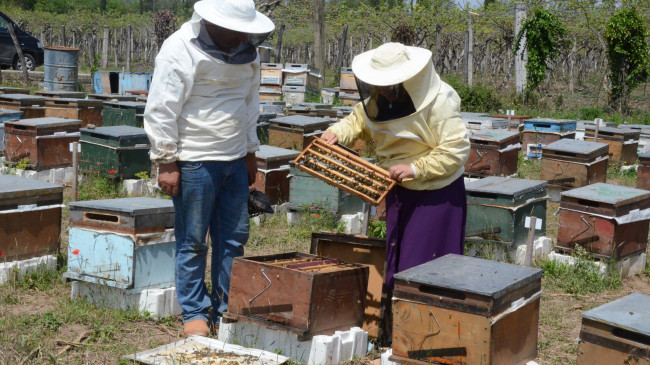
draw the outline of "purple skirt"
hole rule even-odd
[[[397,186],[386,195],[386,205],[387,209],[386,220],[387,228],[386,271],[385,282],[392,289],[394,284],[393,278],[394,274],[422,264],[451,253],[463,255],[464,251],[465,227],[467,210],[466,195],[463,176],[442,189],[420,191],[410,190]]]

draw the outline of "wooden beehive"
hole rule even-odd
[[[390,360],[404,364],[483,364],[487,365],[514,364],[523,364],[536,358],[542,270],[470,257],[450,254],[394,275],[395,285],[393,296],[393,355]]]
[[[35,170],[72,166],[72,153],[69,147],[70,143],[79,141],[81,121],[79,120],[48,117],[44,118],[24,119],[5,122],[5,155],[7,163],[16,164],[28,158],[30,167]]]
[[[302,336],[307,336],[319,334],[331,335],[337,330],[348,330],[352,327],[362,325],[368,279],[368,267],[339,260],[296,252],[252,257],[238,257],[233,260],[228,305],[228,312],[223,314],[226,318],[263,323],[268,326],[277,326]]]
[[[134,102],[138,99],[136,95],[130,95],[108,94],[89,94],[87,99],[96,99],[106,101],[111,101],[115,102],[124,101],[130,101]]]
[[[377,205],[395,185],[396,181],[391,179],[387,171],[338,146],[331,145],[320,139],[315,139],[298,157],[294,162],[294,166],[301,170],[310,174],[373,205]]]
[[[508,121],[504,119],[494,118],[488,116],[486,117],[468,116],[460,115],[467,129],[477,130],[490,129],[508,129]]]
[[[0,109],[4,108],[5,109],[18,110],[23,112],[23,118],[41,118],[45,116],[45,110],[43,106],[47,98],[39,96],[24,94],[4,94],[0,96]]]
[[[102,117],[103,103],[99,100],[61,98],[56,98],[45,101],[45,113],[46,117],[55,117],[81,120],[81,126],[85,128],[90,124],[94,125],[98,127],[102,125],[103,119]]]
[[[576,365],[613,364],[623,364],[650,365],[650,296],[639,293],[633,293],[626,296],[583,313],[580,335],[580,340]]]
[[[598,142],[609,144],[609,150],[610,162],[621,163],[625,165],[631,165],[635,164],[637,157],[637,150],[639,145],[640,131],[626,128],[620,128],[600,127],[598,134]],[[587,141],[594,141],[595,137],[595,126],[586,126],[584,140]]]
[[[282,101],[260,101],[260,113],[263,114],[277,114],[275,115],[284,114],[285,112],[286,106],[286,102]]]
[[[471,147],[469,158],[465,165],[465,175],[478,176],[511,175],[515,173],[517,168],[519,146],[519,133],[505,130],[478,130],[470,132],[469,136]]]
[[[608,145],[603,143],[564,139],[563,139],[542,147],[542,164],[541,179],[547,181],[550,185],[561,188],[573,188],[580,187],[598,182],[606,182],[608,158]]]
[[[43,96],[49,98],[59,98],[84,99],[87,95],[83,92],[67,91],[61,90],[57,90],[49,91],[45,90],[35,91],[35,95]]]
[[[556,250],[563,252],[572,252],[576,246],[581,246],[594,257],[618,259],[645,252],[646,248],[650,220],[642,217],[637,218],[629,212],[636,210],[642,210],[650,208],[650,191],[602,183],[598,183],[567,191],[561,194],[559,222]]]
[[[292,104],[292,107],[287,110],[287,116],[296,115],[300,115],[316,117],[323,117],[336,118],[338,114],[337,110],[332,109],[331,106],[302,105],[302,103]]]
[[[150,149],[149,139],[143,129],[129,126],[111,126],[113,127],[82,128],[80,141],[82,150],[79,162],[79,170],[84,173],[97,175],[109,178],[119,178],[124,179],[135,178],[138,173],[151,171],[151,163],[148,153]]]
[[[543,220],[541,230],[535,230],[535,238],[546,235],[546,182],[542,181],[499,177],[487,177],[467,184],[466,185],[468,210],[467,208],[466,240],[478,242],[499,242],[509,246],[513,244],[525,244],[528,234],[528,230],[524,225],[526,217],[533,216]]]
[[[0,95],[7,94],[24,94],[28,95],[30,94],[30,90],[26,88],[6,87],[0,87]]]
[[[371,338],[379,338],[387,333],[380,333],[381,323],[385,318],[386,302],[382,302],[384,287],[384,280],[386,253],[386,239],[344,234],[320,232],[322,233],[312,233],[310,254],[339,259],[345,262],[367,265],[369,269],[369,276],[365,306],[363,328]]]
[[[312,91],[320,90],[320,86],[319,82],[321,78],[320,74],[320,70],[307,64],[286,63],[283,70],[283,85],[288,86],[301,86]]]
[[[356,105],[360,100],[360,95],[358,91],[345,90],[341,90],[339,93],[339,99],[341,103],[341,104],[351,106]]]
[[[637,178],[636,187],[640,189],[650,190],[650,151],[648,151],[639,156],[639,161],[637,173]]]
[[[253,187],[266,195],[271,204],[279,204],[289,201],[290,183],[289,176],[290,164],[299,154],[299,152],[292,150],[265,145],[261,145],[260,150],[256,152],[257,166],[258,167],[256,179]]]
[[[143,127],[144,119],[144,111],[147,104],[140,102],[122,101],[116,102],[108,101],[104,101],[103,120],[103,126],[131,126],[141,128]]]
[[[333,118],[323,117],[314,117],[299,115],[291,115],[293,116],[280,117],[270,120],[269,131],[269,144],[278,147],[291,149],[302,150],[325,131],[334,120]]]
[[[283,94],[281,90],[279,91],[274,88],[272,88],[267,85],[261,85],[259,91],[259,99],[262,103],[262,101],[268,102],[269,101],[281,101],[283,97]]]
[[[68,251],[68,269],[64,275],[66,279],[85,281],[137,292],[149,288],[161,288],[174,286],[174,266],[175,242],[173,233],[174,223],[174,208],[171,200],[143,197],[125,198],[75,202],[70,202],[70,225]]]
[[[27,179],[11,175],[0,175],[0,250],[3,254],[0,258],[0,262],[20,260],[56,253],[59,248],[59,238],[61,230],[61,219],[64,187],[31,179]]]
[[[283,65],[280,63],[261,63],[261,74],[260,85],[274,85],[281,86],[283,81],[282,74]]]
[[[4,154],[5,145],[4,140],[4,122],[12,120],[18,120],[22,118],[23,112],[19,111],[11,110],[4,110],[0,109],[0,156]]]
[[[351,67],[341,67],[340,84],[340,90],[345,91],[357,91],[358,89],[357,82]]]
[[[572,120],[542,118],[529,119],[524,121],[524,129],[522,135],[522,152],[531,157],[536,157],[541,154],[541,146],[545,146],[558,140],[566,138],[571,139],[575,139],[576,121]],[[536,147],[534,151],[530,151],[531,146]]]

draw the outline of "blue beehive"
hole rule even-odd
[[[0,155],[4,154],[4,146],[5,148],[4,139],[4,122],[10,120],[17,120],[22,118],[23,112],[14,110],[6,110],[2,109],[0,112]]]
[[[557,119],[543,118],[537,118],[524,121],[524,131],[551,132],[560,133],[564,132],[575,131],[577,122],[576,120]]]
[[[174,208],[171,200],[142,197],[76,202],[70,203],[70,225],[68,251],[68,268],[64,278],[100,284],[136,292],[151,288],[166,288],[174,285],[174,257],[175,253],[174,224]]]

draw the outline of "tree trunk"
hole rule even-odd
[[[11,23],[7,28],[13,41],[15,47],[19,58],[17,59],[19,60],[21,64],[21,68],[23,72],[25,83],[28,87],[30,85],[27,68],[24,61],[25,61],[21,47],[15,33],[14,27]]]

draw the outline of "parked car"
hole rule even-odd
[[[41,42],[35,37],[19,28],[8,16],[0,11],[0,65],[2,68],[11,67],[14,69],[21,69],[22,64],[19,59],[16,49],[8,29],[11,26],[14,30],[20,44],[27,69],[31,71],[44,63],[44,51]]]

